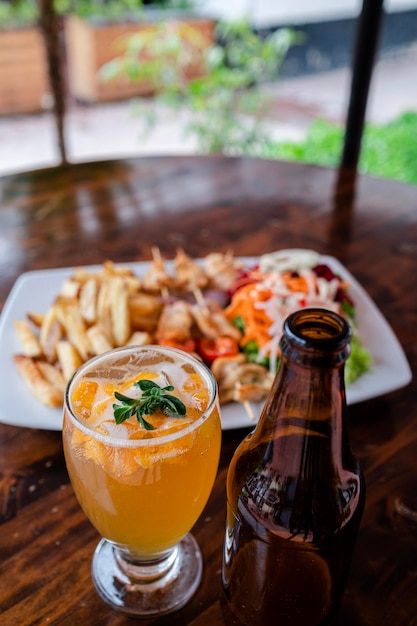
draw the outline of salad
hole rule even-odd
[[[357,330],[355,304],[349,294],[349,286],[328,265],[321,263],[319,254],[313,251],[292,249],[280,251],[260,257],[259,264],[241,273],[232,290],[230,301],[224,312],[227,319],[231,321],[242,333],[239,346],[247,361],[263,366],[272,376],[276,371],[279,360],[279,344],[282,334],[284,321],[289,314],[301,308],[318,307],[334,311],[344,316],[350,323],[353,333],[351,344],[351,353],[346,363],[345,376],[347,385],[370,369],[372,361],[369,351],[363,344]]]

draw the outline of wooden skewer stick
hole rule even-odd
[[[163,258],[162,257],[159,247],[155,246],[151,247],[151,251],[154,263],[158,264],[160,267],[161,271],[165,271]],[[170,294],[167,286],[163,284],[158,285],[160,286],[161,294],[164,299],[168,299]]]
[[[168,288],[164,285],[161,285],[160,290],[161,290],[161,294],[164,299],[169,299],[169,295],[170,296]]]
[[[224,256],[225,261],[230,262],[232,262],[234,258],[234,254],[232,250],[229,249]]]
[[[204,313],[204,314],[208,316],[210,315],[210,311],[208,305],[200,288],[195,286],[194,286],[192,290],[194,296],[197,303],[200,307]]]
[[[240,401],[241,403],[244,407],[251,421],[256,421],[257,417],[254,411],[252,406],[248,400],[243,400],[245,401]],[[240,389],[242,386],[240,382],[238,381],[235,386],[236,386],[236,389]]]
[[[151,251],[153,260],[156,262],[162,262],[162,258],[159,247],[157,246],[152,246]]]
[[[257,417],[254,411],[252,406],[249,401],[244,401],[242,403],[251,421],[256,421],[257,419]]]

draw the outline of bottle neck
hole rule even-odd
[[[283,354],[280,367],[270,394],[266,403],[256,432],[272,435],[279,447],[286,447],[285,439],[290,437],[292,447],[298,440],[298,445],[302,446],[304,437],[315,437],[328,439],[327,453],[336,461],[342,458],[342,439],[347,438],[346,423],[346,408],[344,378],[344,362],[339,363],[336,367],[308,367],[299,364]]]
[[[277,439],[278,447],[286,446],[286,438],[290,437],[293,445],[303,445],[303,437],[326,439],[321,455],[332,458],[335,466],[342,462],[350,449],[346,425],[346,403],[344,377],[344,366],[350,350],[349,342],[351,335],[350,327],[344,319],[329,311],[318,309],[311,309],[296,312],[286,320],[280,345],[281,353],[280,365],[273,386],[265,404],[259,425],[259,431],[273,432],[273,437]]]

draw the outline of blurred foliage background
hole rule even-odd
[[[166,17],[164,11],[192,11],[199,4],[190,0],[54,0],[55,9],[60,16],[73,15],[94,20],[141,20],[152,9],[158,17],[143,32],[132,34],[119,41],[115,58],[100,69],[101,80],[111,81],[123,76],[132,82],[146,80],[154,86],[154,98],[137,99],[132,110],[146,122],[146,132],[151,132],[158,123],[158,112],[167,108],[188,113],[184,132],[197,138],[198,150],[203,153],[246,154],[265,158],[293,160],[334,167],[338,165],[343,143],[344,126],[319,119],[314,121],[302,142],[271,140],[269,112],[271,95],[265,87],[279,80],[281,66],[289,49],[303,42],[303,34],[285,27],[261,33],[252,28],[247,20],[217,22],[214,42],[208,44],[199,33],[178,18]],[[384,125],[365,124],[359,167],[360,172],[417,184],[417,112],[411,111]],[[11,28],[36,23],[39,18],[39,2],[35,0],[0,0],[0,28]],[[199,72],[191,78],[188,73],[190,66],[199,67]]]

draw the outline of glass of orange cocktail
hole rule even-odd
[[[77,498],[88,519],[102,536],[93,557],[92,574],[97,591],[104,601],[118,611],[138,617],[150,617],[167,613],[180,608],[188,601],[198,587],[202,571],[202,554],[190,531],[207,503],[216,475],[220,453],[221,427],[216,383],[209,369],[197,359],[183,351],[161,346],[131,346],[113,350],[90,360],[78,369],[67,386],[64,409],[63,432],[64,452],[69,475]]]

